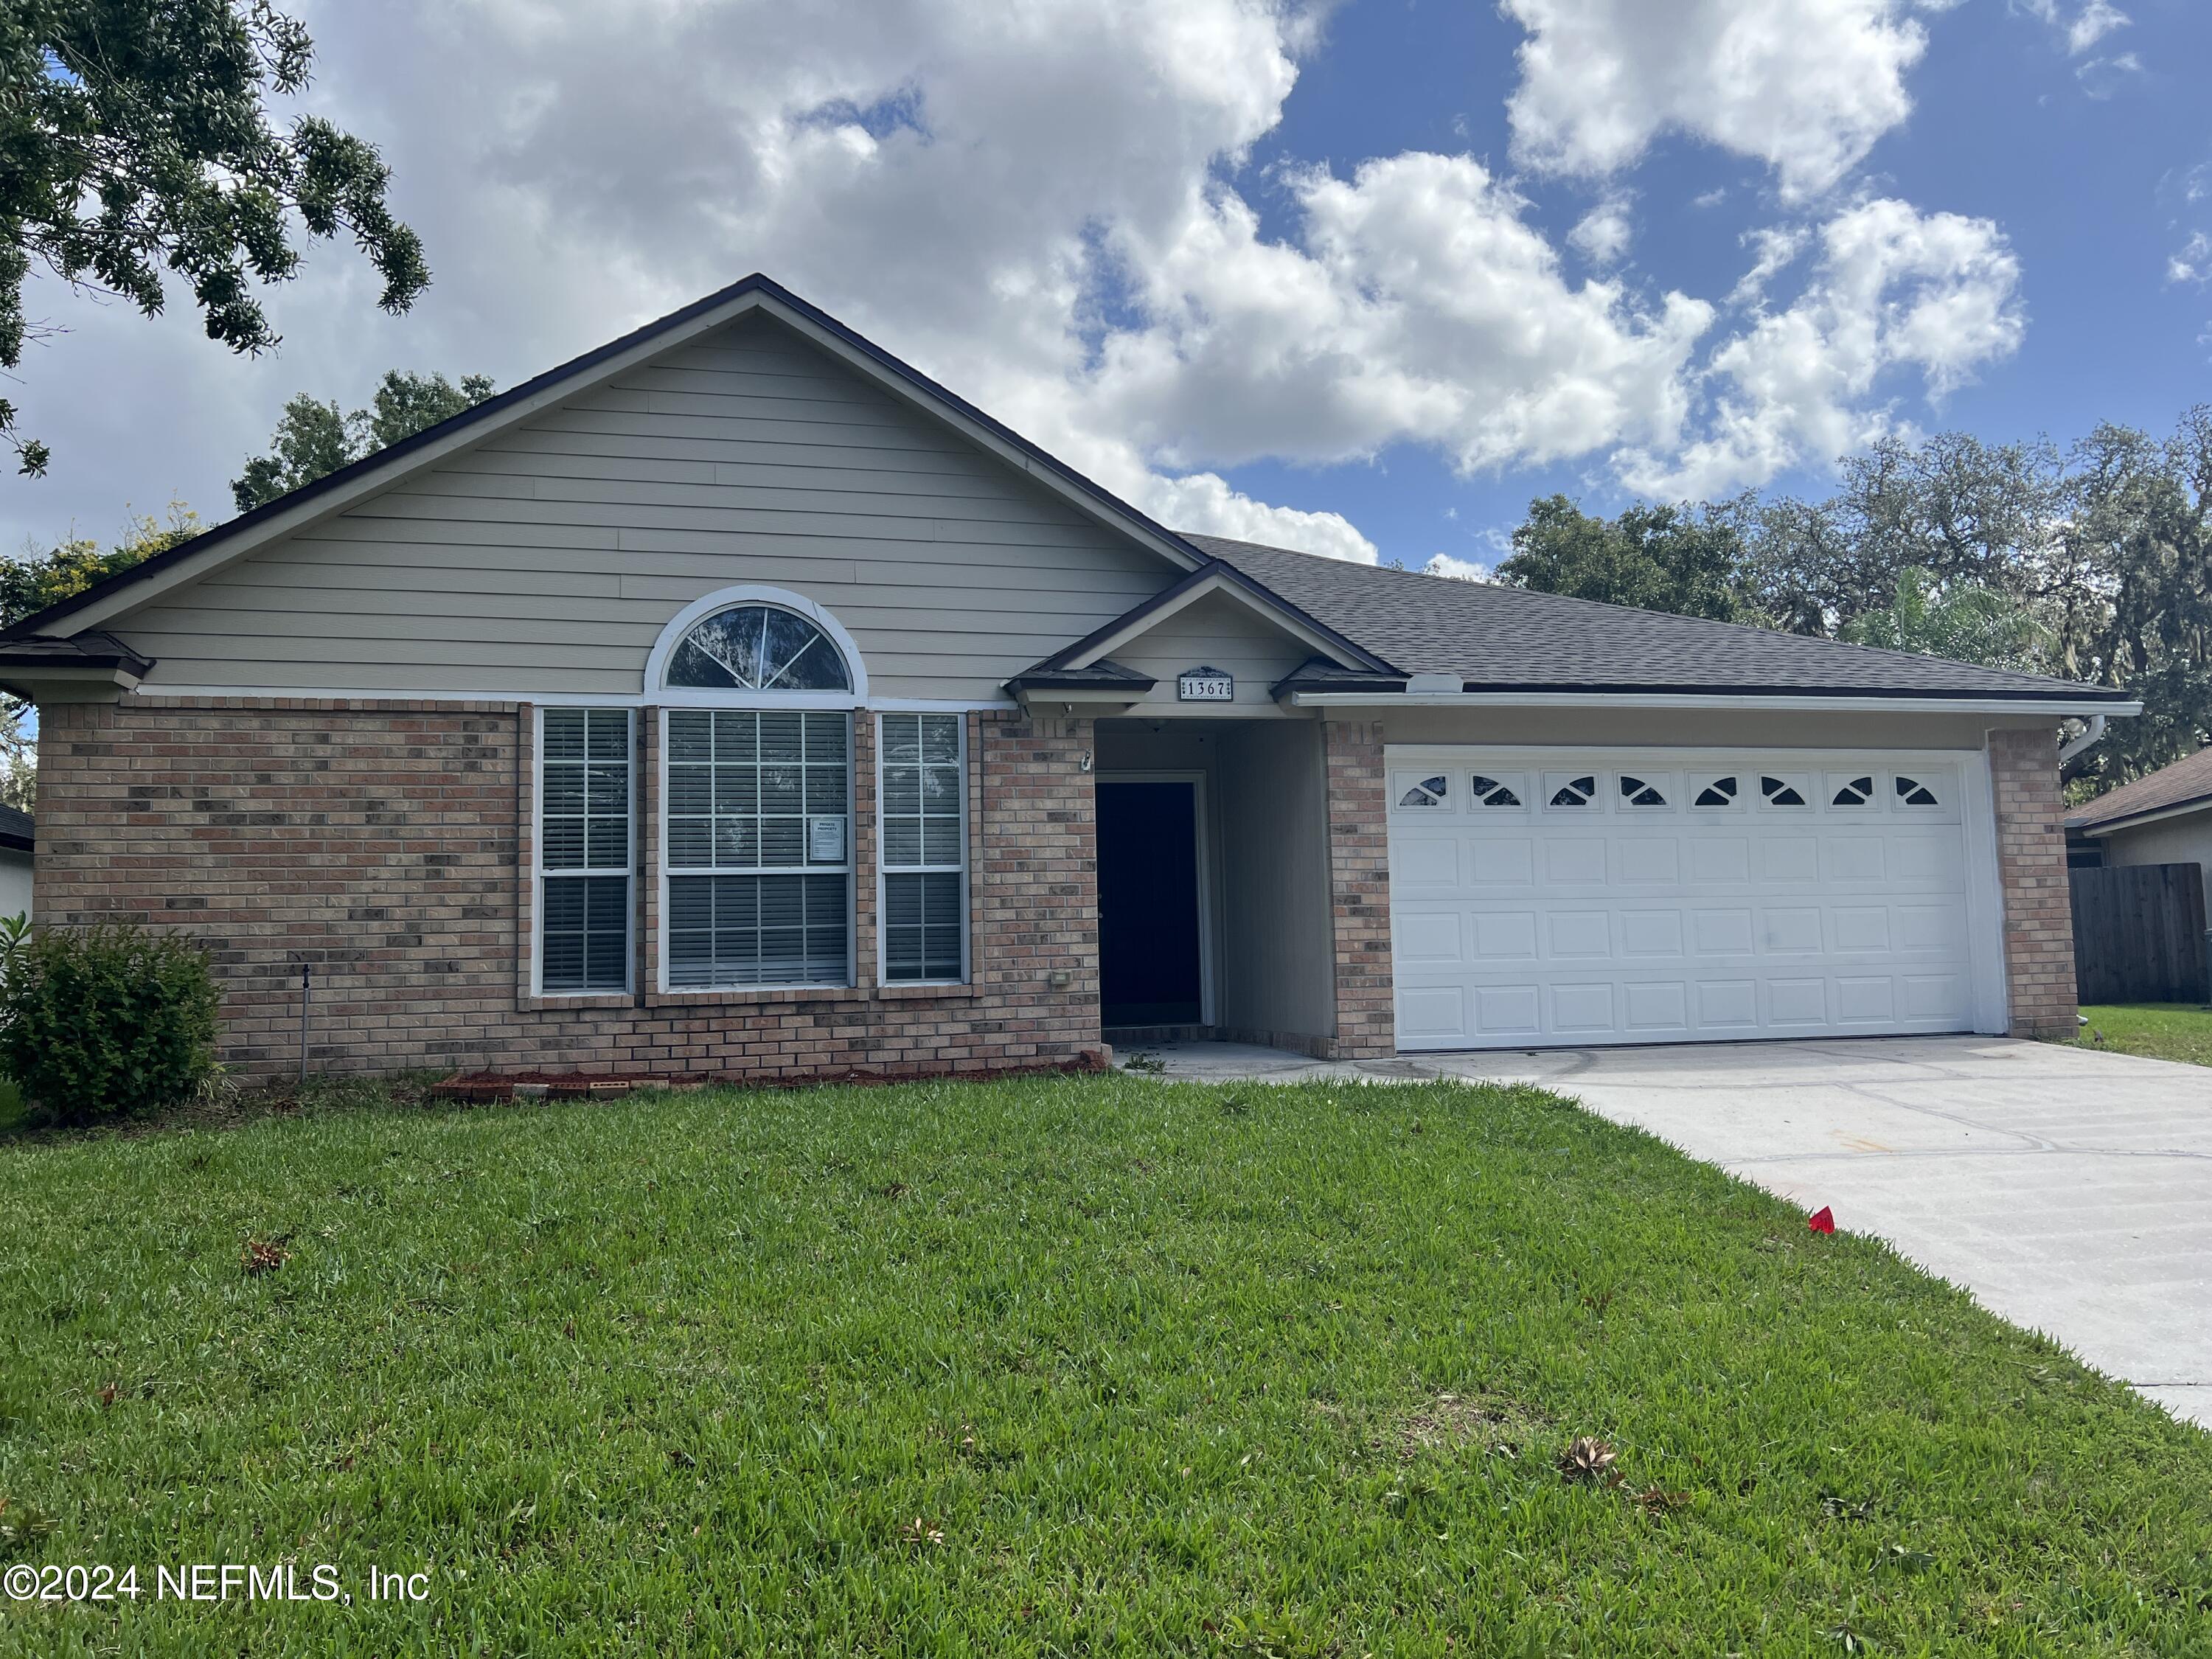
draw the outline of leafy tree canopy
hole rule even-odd
[[[16,368],[32,330],[24,310],[24,283],[36,264],[71,284],[118,294],[150,318],[165,307],[164,268],[188,286],[210,337],[242,352],[258,353],[278,342],[253,287],[293,276],[300,263],[295,232],[325,240],[349,234],[380,274],[384,309],[404,312],[429,280],[420,239],[392,215],[386,200],[390,174],[373,147],[320,118],[302,115],[281,130],[270,121],[265,98],[296,94],[307,85],[313,48],[304,28],[266,0],[10,0],[0,9],[0,370]],[[0,398],[0,440],[13,447],[23,473],[42,474],[51,459],[46,445],[20,434],[14,405]]]
[[[1513,554],[1498,566],[1498,574],[1510,585],[1604,602],[1729,621],[1742,619],[1746,608],[1739,586],[1746,552],[1737,531],[1721,514],[1667,505],[1632,507],[1612,521],[1593,517],[1561,495],[1532,501],[1528,520],[1513,533]]]
[[[1899,572],[1889,606],[1863,611],[1838,630],[1838,638],[1863,645],[2022,672],[2043,672],[2051,636],[2025,603],[2005,592],[1967,579],[1944,585],[1926,568],[1908,565]]]
[[[345,415],[337,402],[321,402],[302,392],[285,404],[268,453],[251,459],[231,486],[239,510],[247,512],[466,410],[490,397],[495,387],[489,376],[466,375],[457,386],[441,374],[422,374],[391,369],[381,378],[369,408]]]
[[[1942,434],[1917,443],[1891,438],[1839,463],[1837,490],[1820,501],[1748,494],[1718,504],[1634,507],[1613,520],[1594,518],[1559,495],[1534,501],[1498,577],[1528,588],[1831,637],[2078,680],[2130,692],[2146,705],[2141,718],[2113,721],[2105,739],[2069,763],[2066,776],[2077,798],[2160,768],[2212,742],[2212,405],[2190,411],[2165,438],[2107,423],[2065,449],[2046,441],[1993,446],[1966,434]]]
[[[123,538],[105,549],[92,538],[73,537],[43,552],[0,562],[0,627],[10,626],[48,606],[86,591],[101,580],[195,537],[204,528],[197,514],[179,502],[172,502],[166,520],[143,514],[129,520]]]

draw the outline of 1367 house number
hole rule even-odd
[[[1182,702],[1226,702],[1233,701],[1234,684],[1232,675],[1210,667],[1200,667],[1182,672],[1177,680],[1177,700]]]

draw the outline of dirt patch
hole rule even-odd
[[[1445,1392],[1393,1419],[1386,1442],[1401,1457],[1409,1459],[1428,1453],[1471,1448],[1516,1454],[1550,1419],[1536,1408],[1503,1395],[1490,1393],[1464,1395]]]

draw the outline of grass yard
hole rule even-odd
[[[2081,1007],[2080,1012],[2088,1020],[2076,1041],[2079,1046],[2112,1049],[2130,1054],[2212,1066],[2212,1012],[2193,1004],[2144,1004]]]
[[[1795,1210],[1534,1091],[1459,1086],[1209,1088],[1121,1076],[460,1109],[352,1105],[210,1132],[0,1140],[0,1529],[16,1563],[137,1565],[140,1602],[0,1609],[0,1644],[24,1652],[1572,1654],[2199,1654],[2212,1652],[2212,1443],[1857,1237],[1812,1236]],[[335,1566],[352,1604],[154,1601],[156,1564],[289,1562]],[[1580,1435],[1611,1443],[1621,1482],[1568,1485],[1555,1460]],[[421,1602],[366,1601],[369,1567],[428,1575]]]

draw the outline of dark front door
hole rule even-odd
[[[1110,1027],[1197,1024],[1202,1018],[1196,793],[1189,781],[1102,781],[1097,787],[1097,846],[1103,1024]]]

